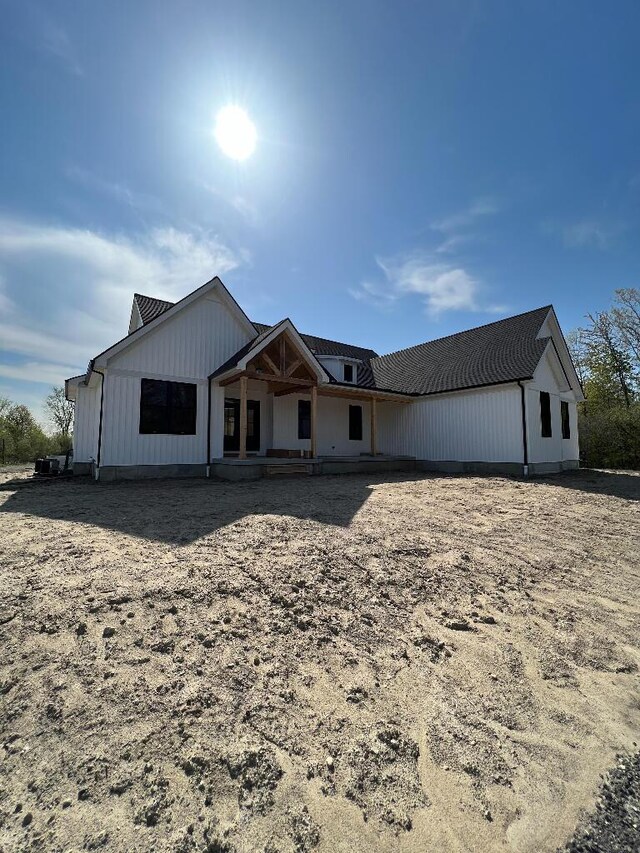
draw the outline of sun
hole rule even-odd
[[[245,111],[241,107],[234,105],[229,105],[220,109],[216,115],[214,135],[219,146],[223,153],[233,159],[240,161],[246,160],[255,150],[257,135],[255,126]]]

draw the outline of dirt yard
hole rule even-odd
[[[236,852],[421,851],[554,851],[568,840],[585,810],[592,810],[601,775],[615,762],[615,754],[640,740],[640,476],[583,472],[540,481],[415,475],[334,477],[227,484],[195,480],[99,485],[86,480],[6,482],[0,489],[0,682],[3,753],[0,769],[0,851]]]

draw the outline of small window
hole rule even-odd
[[[540,392],[540,403],[541,425],[541,437],[552,437],[551,405],[550,400],[550,396],[548,392]]]
[[[311,404],[309,400],[298,400],[298,439],[310,439],[311,435]]]
[[[563,439],[570,439],[571,435],[570,428],[570,422],[569,403],[566,401],[561,401],[561,412],[562,434]]]
[[[139,433],[144,434],[169,434],[196,435],[197,389],[196,384],[147,379],[141,379],[141,388]]]
[[[349,364],[343,364],[343,378],[345,382],[352,383],[353,381],[353,365]]]
[[[362,441],[362,406],[358,405],[349,405],[349,440],[358,441]]]

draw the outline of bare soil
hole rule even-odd
[[[603,774],[640,735],[640,476],[586,471],[528,482],[500,478],[360,475],[227,484],[197,480],[99,484],[83,479],[37,481],[10,478],[0,488],[0,716],[3,750],[0,766],[0,851],[238,852],[243,851],[553,851],[567,843],[584,814],[592,810]]]

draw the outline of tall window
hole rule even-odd
[[[345,382],[352,383],[353,381],[353,365],[347,364],[343,364],[343,378]]]
[[[349,405],[349,440],[362,441],[362,406],[358,405]]]
[[[569,403],[566,401],[561,401],[561,413],[562,435],[563,439],[570,439],[571,435],[570,428],[570,424]]]
[[[550,396],[548,392],[540,391],[540,398],[541,430],[541,437],[552,437],[552,430],[551,411]]]
[[[311,404],[309,400],[298,400],[298,439],[310,439],[311,435]]]
[[[140,434],[169,434],[192,435],[196,434],[197,388],[196,384],[164,381],[142,378],[141,383],[140,412],[139,430]]]

